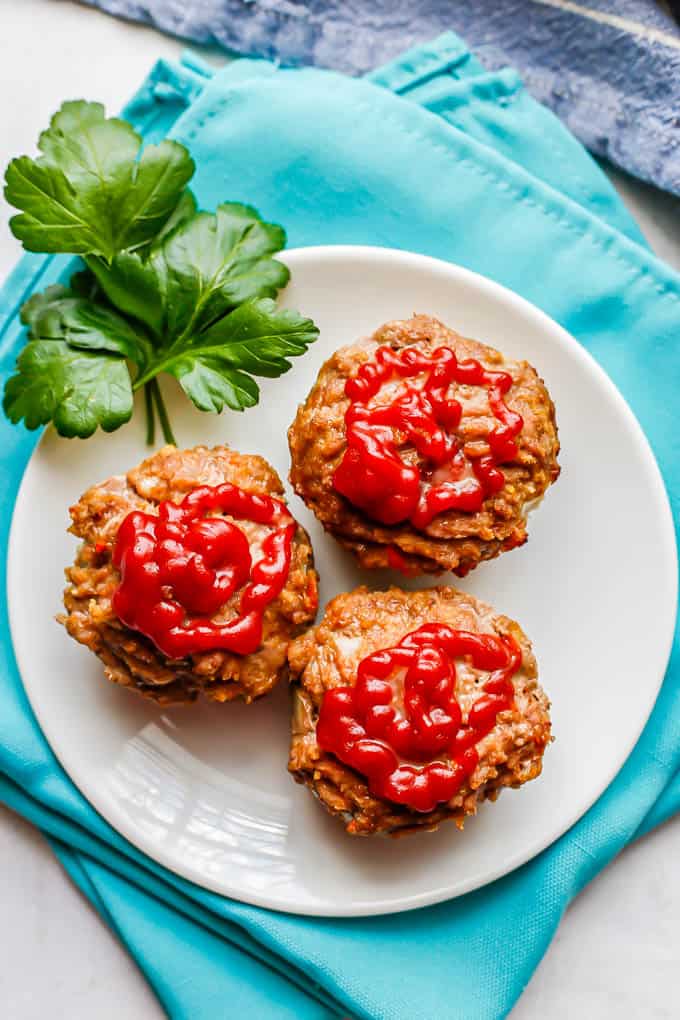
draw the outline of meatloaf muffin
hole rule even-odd
[[[289,641],[316,617],[317,579],[309,537],[286,510],[280,477],[262,457],[241,454],[225,446],[184,450],[168,445],[123,476],[115,476],[89,489],[71,509],[71,532],[82,540],[74,565],[66,570],[65,615],[60,618],[70,635],[101,658],[107,678],[162,704],[194,701],[199,693],[218,703],[242,697],[247,703],[269,692],[285,670]]]
[[[462,337],[431,316],[417,315],[409,320],[386,323],[371,337],[340,349],[322,366],[317,380],[289,431],[292,485],[326,528],[367,567],[393,567],[407,574],[453,572],[462,577],[481,562],[525,543],[527,516],[558,476],[559,445],[553,403],[541,379],[527,362],[509,360],[490,346]]]
[[[342,819],[349,834],[399,834],[436,829],[441,821],[452,818],[461,829],[466,815],[475,814],[479,802],[496,799],[503,787],[518,787],[541,774],[543,752],[551,739],[548,699],[538,683],[536,662],[529,641],[517,623],[495,613],[490,606],[449,586],[408,593],[397,588],[375,592],[362,587],[332,599],[320,624],[295,640],[288,649],[294,701],[289,769],[297,781],[307,785],[330,813]]]

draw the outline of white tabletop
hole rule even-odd
[[[568,911],[553,942],[512,1015],[512,1020],[571,1020],[575,1017],[638,1020],[671,1018],[678,1015],[680,920],[680,869],[676,866],[680,817],[628,849],[583,892]],[[163,1016],[144,979],[114,936],[63,873],[42,836],[23,821],[0,806],[0,1015],[8,1020],[37,1020],[60,1015],[73,1020],[136,1020]],[[32,151],[38,134],[62,99],[83,97],[102,100],[111,112],[118,110],[158,56],[175,57],[182,45],[147,29],[117,21],[93,10],[54,0],[1,0],[0,93],[6,98],[0,110],[0,168],[14,155]],[[617,175],[614,179],[658,254],[680,269],[680,202]],[[0,278],[10,269],[20,252],[18,244],[4,227],[9,209],[0,201]]]

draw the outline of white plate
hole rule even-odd
[[[67,508],[89,484],[130,467],[146,455],[141,416],[113,435],[66,442],[47,432],[29,464],[17,500],[9,551],[9,604],[16,655],[30,702],[60,762],[94,807],[131,842],[160,863],[200,885],[239,900],[291,912],[325,915],[364,915],[392,912],[441,901],[481,886],[525,862],[561,835],[600,795],[628,756],[655,702],[669,654],[676,600],[675,545],[669,505],[656,463],[638,424],[617,390],[587,353],[553,321],[511,292],[471,272],[433,259],[385,249],[331,247],[294,250],[284,256],[294,275],[284,301],[316,319],[322,338],[284,379],[263,382],[261,405],[244,414],[200,415],[169,386],[166,390],[179,443],[229,443],[242,451],[264,453],[285,479],[289,462],[285,431],[323,361],[340,345],[372,331],[385,320],[426,312],[514,357],[527,357],[544,377],[555,400],[562,443],[562,477],[530,520],[528,545],[478,569],[460,586],[520,621],[535,645],[542,681],[553,702],[555,744],[547,750],[543,776],[520,791],[506,791],[496,805],[485,805],[461,835],[450,822],[437,832],[400,839],[351,839],[287,773],[288,703],[284,687],[255,705],[204,705],[163,711],[104,680],[100,662],[52,621],[60,606],[64,566],[72,560],[76,541],[66,534]],[[320,603],[363,582],[379,587],[400,579],[389,574],[361,572],[296,498],[291,499],[292,510],[310,531],[322,580]]]

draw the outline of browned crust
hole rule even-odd
[[[504,787],[518,787],[541,774],[543,751],[552,738],[548,699],[538,683],[536,663],[529,640],[515,621],[495,613],[487,604],[453,588],[440,586],[414,593],[395,588],[375,593],[364,587],[331,600],[319,625],[298,638],[288,649],[294,701],[289,769],[297,781],[308,786],[330,813],[343,819],[347,832],[354,835],[387,834],[396,835],[437,828],[442,821],[452,819],[462,828],[465,816],[475,814],[479,803],[495,799]],[[514,679],[515,707],[500,714],[494,730],[478,745],[480,760],[475,772],[453,800],[426,814],[379,799],[371,794],[362,776],[319,747],[315,739],[316,721],[324,692],[337,686],[355,684],[358,662],[376,649],[391,647],[420,625],[438,621],[464,630],[513,636],[522,651],[522,664]],[[466,681],[459,676],[457,692],[465,716],[467,699],[477,697],[473,670]]]
[[[262,646],[254,653],[243,657],[219,650],[170,661],[150,640],[121,624],[112,610],[111,599],[121,577],[110,559],[118,528],[125,516],[134,508],[153,514],[161,500],[179,500],[199,485],[217,485],[228,481],[250,492],[283,497],[282,483],[276,472],[262,457],[242,454],[225,446],[212,448],[198,447],[182,452],[168,445],[122,476],[113,477],[89,489],[71,509],[71,532],[82,540],[74,565],[66,569],[67,586],[64,593],[65,614],[59,618],[73,638],[91,649],[102,661],[108,679],[138,692],[160,704],[192,702],[201,694],[211,700],[221,702],[240,698],[249,702],[266,694],[287,671],[286,658],[289,642],[315,619],[317,604],[317,579],[309,537],[299,525],[294,539],[290,572],[284,589],[265,611]],[[237,604],[240,593],[236,593],[224,611],[227,617]],[[249,525],[254,537],[258,525]]]
[[[506,359],[496,349],[462,337],[431,316],[417,315],[410,320],[390,322],[380,327],[370,339],[341,348],[323,366],[305,404],[300,406],[288,433],[292,463],[289,481],[324,526],[367,567],[389,567],[388,548],[394,545],[411,573],[438,573],[448,569],[463,577],[480,562],[523,544],[527,538],[526,518],[530,507],[535,506],[560,473],[557,458],[559,447],[554,405],[544,384],[530,364]],[[348,403],[343,387],[361,364],[373,357],[377,346],[386,342],[395,350],[412,345],[430,351],[447,344],[459,358],[476,358],[489,368],[508,372],[514,380],[505,402],[525,418],[515,462],[502,468],[506,481],[503,490],[488,499],[477,513],[450,512],[437,516],[424,531],[416,531],[409,523],[389,527],[371,520],[334,490],[332,479],[346,449],[344,419]],[[489,414],[464,414],[458,431],[463,440],[483,438],[494,424]]]

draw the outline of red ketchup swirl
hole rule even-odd
[[[458,360],[451,348],[441,346],[428,355],[413,346],[397,351],[382,345],[373,360],[362,365],[354,377],[346,381],[345,394],[351,400],[345,416],[347,448],[333,478],[334,488],[370,517],[389,526],[408,520],[416,529],[424,529],[436,516],[449,510],[477,512],[486,498],[502,489],[505,479],[498,466],[514,459],[518,453],[516,438],[523,428],[523,418],[507,406],[503,399],[512,385],[512,377],[504,372],[487,370],[475,359]],[[474,452],[463,450],[451,433],[456,431],[462,416],[461,402],[446,395],[452,383],[486,387],[490,409],[497,422],[482,444],[474,444]],[[371,406],[370,402],[393,376],[410,378],[426,374],[422,387],[405,386],[390,403]],[[403,461],[397,448],[409,442],[426,463],[426,472]],[[445,468],[446,479],[435,485],[427,482],[427,473]]]
[[[453,797],[479,764],[477,745],[494,727],[499,713],[514,707],[513,677],[521,665],[521,650],[511,637],[469,633],[441,624],[429,624],[407,635],[397,646],[376,652],[363,659],[358,668],[356,686],[335,687],[324,694],[315,735],[320,746],[367,778],[370,791],[374,796],[427,813]],[[491,673],[464,721],[456,695],[456,658],[467,656],[474,668]],[[391,680],[402,671],[404,715],[393,707],[394,688]],[[407,762],[426,763],[419,767]]]
[[[179,503],[161,501],[157,516],[134,510],[126,516],[119,529],[112,559],[122,577],[113,597],[112,608],[122,623],[151,639],[164,655],[174,659],[218,649],[243,655],[255,652],[261,641],[265,607],[281,592],[287,580],[296,525],[283,502],[268,496],[249,493],[228,482],[215,487],[201,486],[190,493]],[[216,511],[273,528],[263,540],[259,558],[253,561],[248,540],[242,530],[223,517],[206,515]],[[223,624],[211,619],[241,587],[239,615]]]

